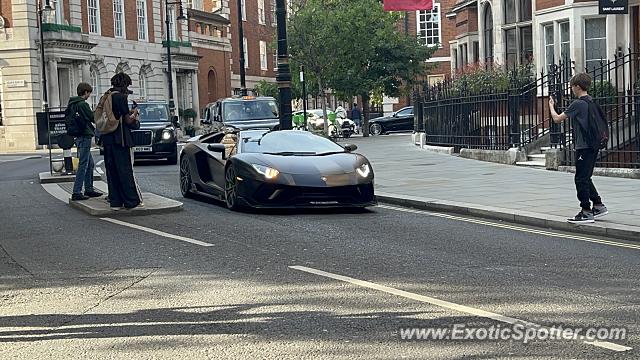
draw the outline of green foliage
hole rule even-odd
[[[279,99],[279,92],[277,83],[271,82],[265,81],[267,80],[260,80],[254,89],[255,92],[260,96],[266,96],[273,97],[277,99]]]
[[[383,11],[381,3],[377,0],[307,0],[299,3],[290,20],[288,37],[292,60],[297,66],[304,65],[307,71],[305,75],[309,84],[311,79],[318,85],[317,92],[330,87],[339,98],[348,99],[352,96],[375,93],[383,93],[389,96],[398,96],[408,91],[419,77],[428,71],[425,61],[433,54],[434,49],[420,45],[414,34],[407,34],[399,30],[398,23],[401,18],[401,13]]]
[[[608,80],[600,81],[599,80],[593,82],[591,86],[588,90],[589,95],[593,97],[595,102],[602,106],[608,105],[615,104],[617,100],[618,93],[615,87]]]
[[[530,65],[526,65],[518,67],[514,70],[506,71],[499,67],[468,67],[464,72],[460,74],[453,80],[452,87],[451,96],[475,95],[486,94],[504,93],[514,89],[522,89],[531,84],[534,79],[534,74]]]
[[[189,119],[193,119],[197,117],[197,114],[195,110],[190,108],[188,109],[180,109],[179,111],[179,115],[182,117]]]

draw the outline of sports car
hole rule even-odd
[[[223,201],[229,209],[236,210],[246,207],[261,208],[369,207],[377,204],[374,192],[374,174],[370,162],[363,156],[353,152],[358,148],[354,145],[341,146],[328,139],[305,131],[293,130],[274,131],[270,130],[229,130],[193,138],[185,145],[180,155],[180,188],[184,198],[199,194]]]

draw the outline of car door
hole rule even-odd
[[[399,131],[408,131],[414,129],[414,124],[413,107],[408,107],[410,108],[405,108],[399,111],[396,115],[395,128],[394,130]]]

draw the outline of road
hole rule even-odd
[[[381,205],[364,212],[234,213],[214,201],[180,199],[176,167],[150,162],[135,168],[142,189],[185,202],[185,210],[180,213],[118,219],[123,224],[92,217],[68,207],[45,192],[35,180],[37,173],[49,169],[46,158],[0,162],[0,246],[0,359],[267,359],[335,358],[352,359],[485,359],[506,358],[529,359],[632,359],[640,357],[640,276],[640,246],[617,241],[606,242],[489,222]],[[399,333],[402,328],[453,328],[456,323],[469,328],[509,329],[514,321],[569,328],[625,328],[626,339],[591,343],[580,340],[483,340],[480,331],[474,339],[422,340],[404,341]],[[384,137],[356,141],[389,141]],[[202,245],[179,239],[198,240]]]

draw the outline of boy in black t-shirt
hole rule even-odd
[[[551,114],[554,122],[560,123],[570,118],[573,123],[574,133],[574,145],[576,152],[576,164],[575,183],[577,192],[577,196],[580,202],[581,210],[574,218],[567,219],[571,223],[593,223],[595,218],[598,218],[608,214],[608,211],[597,191],[592,181],[592,177],[599,149],[595,149],[590,145],[585,137],[587,131],[583,124],[589,124],[589,104],[592,100],[587,91],[591,84],[591,77],[585,73],[578,73],[570,81],[570,85],[574,94],[578,99],[574,100],[570,105],[562,114],[558,114],[555,109],[555,101],[551,96],[549,102]]]

